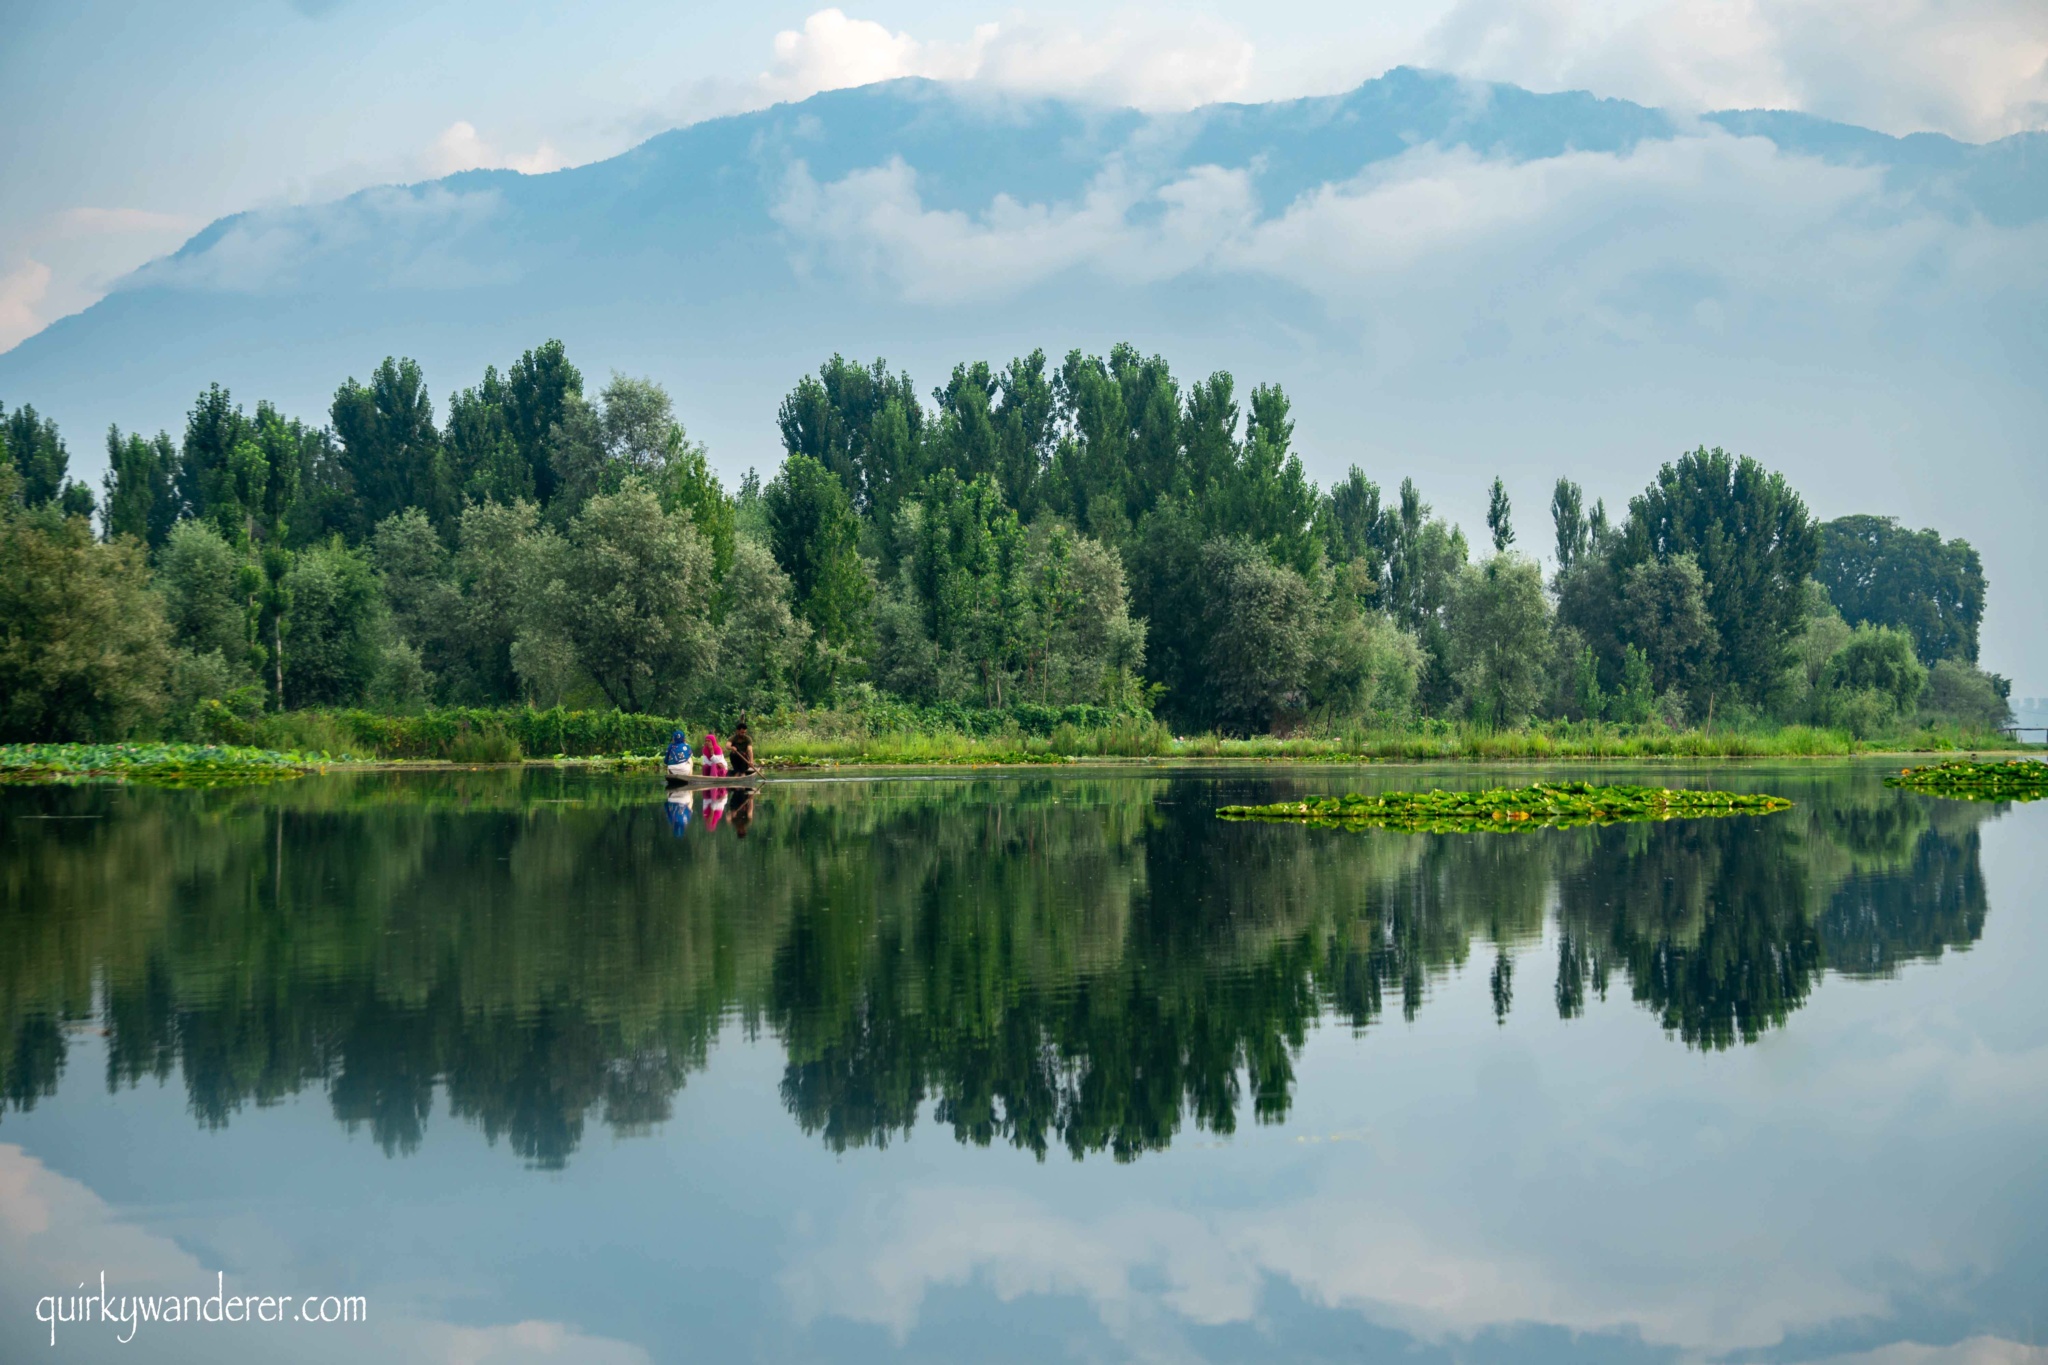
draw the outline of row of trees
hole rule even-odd
[[[1243,732],[1458,717],[1505,728],[1543,717],[1685,724],[1770,718],[1881,728],[1931,714],[1979,727],[2004,720],[2005,684],[1974,667],[1986,582],[1970,546],[1866,515],[1819,525],[1781,475],[1714,448],[1668,463],[1618,521],[1562,478],[1551,499],[1555,573],[1520,551],[1510,498],[1495,480],[1482,555],[1404,479],[1391,496],[1357,468],[1326,491],[1305,477],[1287,395],[1275,384],[1239,394],[1227,372],[1188,385],[1134,348],[958,366],[925,402],[907,374],[834,357],[792,389],[776,414],[786,457],[773,478],[725,490],[657,383],[616,375],[593,396],[557,341],[455,394],[441,423],[417,363],[394,359],[338,387],[322,428],[211,387],[194,402],[182,439],[109,431],[102,498],[72,479],[57,428],[27,407],[3,415],[5,732],[14,736],[111,734],[168,723],[205,701],[255,707],[603,701],[632,711],[846,704],[871,688],[916,702],[1005,707],[1020,701],[1158,710],[1179,729]]]

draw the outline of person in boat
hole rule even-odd
[[[727,752],[730,773],[737,776],[749,775],[758,771],[747,721],[743,715],[731,736]]]
[[[703,773],[707,776],[725,776],[728,772],[728,764],[725,752],[714,732],[706,732],[703,744]]]
[[[665,765],[673,765],[686,762],[693,756],[684,731],[678,730],[673,733],[668,746],[664,753],[663,761]]]

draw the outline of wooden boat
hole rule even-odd
[[[672,788],[754,788],[761,780],[761,774],[755,773],[743,776],[731,775],[708,775],[697,770],[695,758],[681,763],[664,765],[664,774],[667,785]]]

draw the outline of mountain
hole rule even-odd
[[[438,399],[551,335],[597,380],[610,368],[659,377],[726,473],[776,462],[775,404],[796,377],[834,351],[888,359],[931,387],[958,361],[1129,340],[1164,353],[1183,377],[1227,367],[1244,383],[1278,380],[1295,396],[1303,458],[1325,481],[1355,461],[1386,484],[1412,473],[1439,507],[1476,526],[1490,477],[1507,476],[1525,548],[1542,550],[1549,483],[1568,473],[1616,506],[1683,448],[1718,443],[1787,470],[1820,515],[1887,511],[1974,540],[1993,580],[1985,663],[2048,687],[2048,646],[2030,626],[2048,606],[2048,554],[2037,547],[2047,426],[2048,133],[1974,145],[1926,134],[1897,138],[1794,113],[1738,110],[1694,118],[1581,93],[1543,94],[1402,68],[1340,96],[1149,115],[912,80],[869,86],[674,130],[608,160],[539,177],[489,170],[221,219],[90,307],[0,355],[0,402],[32,402],[65,425],[78,471],[93,473],[103,426],[179,429],[194,394],[210,380],[318,418],[335,386],[393,352],[419,358]]]

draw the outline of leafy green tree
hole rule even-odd
[[[619,492],[632,469],[623,463],[614,461],[608,448],[601,397],[596,404],[576,394],[565,401],[560,419],[548,434],[546,445],[553,495],[546,505],[547,518],[557,527],[565,527],[592,497]]]
[[[529,470],[532,494],[544,508],[553,502],[556,491],[556,477],[551,458],[551,434],[568,416],[571,401],[583,397],[582,373],[568,360],[563,343],[552,339],[524,353],[512,367],[505,384],[506,422],[520,459]],[[518,480],[521,490],[529,486],[529,480]]]
[[[1855,628],[1848,642],[1829,661],[1819,683],[1823,697],[1840,698],[1845,694],[1872,693],[1884,699],[1890,718],[1910,718],[1927,680],[1927,671],[1916,658],[1911,637],[1906,632],[1889,627],[1864,624]],[[1840,700],[1827,703],[1839,708]]]
[[[1919,700],[1921,713],[1929,720],[1950,724],[1966,730],[1989,731],[2012,724],[2012,713],[2004,680],[1955,658],[1945,658],[1937,661],[1928,671],[1927,685]]]
[[[1641,724],[1647,722],[1655,712],[1656,697],[1651,666],[1644,651],[1635,645],[1627,645],[1624,650],[1624,660],[1618,687],[1608,706],[1608,714],[1612,719],[1629,724]]]
[[[479,385],[457,391],[452,398],[443,441],[450,479],[460,499],[466,502],[486,501],[504,503],[535,499],[537,492],[534,466],[514,434],[513,385],[489,365]]]
[[[124,437],[117,426],[110,425],[107,436],[107,469],[104,479],[105,530],[109,539],[130,535],[153,551],[162,548],[180,511],[175,486],[178,458],[176,447],[168,433],[161,433],[152,441],[135,432]]]
[[[310,427],[294,417],[287,423],[297,440],[297,497],[288,526],[287,545],[292,551],[328,542],[336,535],[344,535],[357,523],[355,490],[341,444],[330,429]]]
[[[1077,349],[1067,354],[1055,383],[1062,431],[1054,453],[1049,490],[1052,508],[1086,533],[1110,543],[1122,543],[1133,529],[1128,510],[1134,503],[1129,456],[1131,426],[1123,388],[1101,357],[1088,357]]]
[[[1924,663],[1952,657],[1974,665],[1978,657],[1978,636],[1986,599],[1986,581],[1979,554],[1962,538],[1943,541],[1935,530],[1909,531],[1893,517],[1858,515],[1839,518],[1821,525],[1819,560],[1815,574],[1851,625],[1874,624],[1904,629],[1912,636],[1916,653]]]
[[[1234,378],[1229,372],[1218,371],[1189,388],[1180,425],[1189,491],[1200,502],[1232,476],[1237,463],[1240,410],[1234,394]]]
[[[1137,682],[1145,657],[1146,625],[1131,616],[1122,560],[1117,551],[1050,518],[1042,518],[1026,535],[1014,595],[1021,598],[1021,620],[1015,632],[1021,656],[1021,691],[1044,704],[1088,703],[1124,708],[1137,700]]]
[[[1539,567],[1528,558],[1503,552],[1461,572],[1451,613],[1453,666],[1459,690],[1469,714],[1482,725],[1509,728],[1521,725],[1542,705],[1546,690],[1550,627],[1549,610]]]
[[[1502,480],[1496,475],[1490,488],[1487,521],[1496,555],[1504,553],[1516,538],[1511,523],[1511,503]]]
[[[1369,578],[1377,586],[1385,576],[1383,549],[1386,535],[1379,487],[1354,464],[1343,481],[1333,486],[1325,496],[1321,537],[1334,564],[1363,562]]]
[[[300,467],[306,431],[296,420],[287,421],[269,403],[259,402],[254,427],[254,446],[260,454],[260,463],[238,451],[237,465],[248,481],[238,492],[248,508],[249,545],[262,571],[262,582],[255,595],[254,635],[267,657],[273,705],[284,707],[283,622],[291,607],[291,594],[284,581],[291,565],[290,526],[298,500]]]
[[[1126,517],[1133,526],[1159,500],[1187,491],[1188,479],[1183,457],[1180,390],[1162,356],[1145,357],[1128,342],[1112,347],[1108,368],[1122,392],[1122,406],[1131,425],[1126,446],[1128,472]],[[1282,458],[1293,423],[1285,421],[1285,397],[1281,397],[1277,410],[1267,411],[1268,419],[1276,425],[1284,423],[1286,432],[1269,431],[1269,441],[1277,440]]]
[[[1020,644],[1022,531],[990,474],[965,483],[949,468],[932,474],[910,532],[914,539],[904,568],[923,612],[925,631],[941,658],[973,678],[983,704],[1001,706]]]
[[[450,525],[457,510],[456,493],[446,462],[433,406],[420,366],[412,359],[385,358],[365,385],[351,377],[336,391],[330,411],[332,426],[339,438],[355,494],[357,520],[350,539],[363,540],[385,518],[412,506],[422,509],[437,527]]]
[[[1203,505],[1211,535],[1246,538],[1265,549],[1274,562],[1306,578],[1316,573],[1324,551],[1316,532],[1318,498],[1290,444],[1294,427],[1288,399],[1278,385],[1261,385],[1252,392],[1245,436],[1235,467],[1219,487],[1212,488]]]
[[[1158,702],[1164,714],[1181,730],[1206,729],[1211,723],[1207,702],[1208,598],[1214,585],[1204,578],[1203,558],[1204,534],[1198,514],[1186,499],[1164,501],[1147,514],[1137,531],[1128,560],[1132,613],[1147,623],[1147,677],[1164,690]]]
[[[1559,574],[1570,568],[1588,553],[1591,547],[1591,531],[1584,506],[1582,488],[1572,480],[1560,477],[1555,485],[1550,504],[1554,528],[1556,561]]]
[[[813,634],[807,648],[804,685],[807,700],[821,700],[831,695],[847,661],[846,651],[858,646],[866,635],[873,586],[858,551],[860,524],[842,483],[824,464],[804,454],[791,454],[762,495],[770,532],[770,549],[790,582],[794,609]]]
[[[430,691],[435,681],[459,675],[467,666],[464,625],[465,605],[453,574],[453,557],[424,512],[417,507],[387,517],[376,528],[368,548],[389,613],[389,627],[397,639],[418,651]]]
[[[21,405],[10,414],[0,405],[0,447],[16,471],[19,480],[16,495],[27,507],[39,507],[59,501],[67,490],[68,453],[54,420],[40,416],[31,405]]]
[[[684,514],[664,512],[656,495],[637,480],[629,480],[619,493],[594,496],[570,525],[563,563],[566,612],[560,625],[581,667],[616,707],[638,712],[660,702],[672,702],[714,663],[715,644],[710,619],[713,588],[711,550]]]
[[[1432,515],[1412,479],[1403,479],[1395,514],[1381,518],[1386,574],[1380,600],[1398,624],[1415,634],[1427,659],[1417,698],[1427,714],[1440,714],[1452,704],[1455,695],[1449,613],[1468,554],[1464,533]]]
[[[664,387],[654,380],[614,373],[601,394],[602,422],[602,443],[609,459],[630,475],[652,482],[667,464],[676,443],[677,428],[672,399]]]
[[[769,711],[796,698],[797,676],[809,630],[791,611],[789,582],[766,547],[751,540],[735,541],[732,560],[719,586],[717,614],[721,624],[716,671],[704,699],[716,710],[728,714]]]
[[[289,706],[357,706],[366,699],[381,667],[386,636],[385,608],[376,575],[366,557],[337,540],[296,553],[282,581],[293,607],[284,623],[283,642],[285,693]]]
[[[557,525],[566,525],[591,497],[619,492],[629,480],[637,480],[655,492],[667,509],[688,508],[713,543],[720,574],[731,557],[730,507],[711,472],[705,448],[691,440],[674,415],[672,399],[658,382],[614,374],[595,404],[571,397],[550,439],[550,457],[556,476],[556,496],[550,512]]]
[[[708,452],[702,444],[688,440],[681,425],[671,423],[657,479],[659,495],[666,511],[686,513],[712,550],[714,577],[721,582],[734,561],[736,540],[736,508],[708,463]]]
[[[1834,607],[1824,587],[1818,581],[1810,580],[1806,586],[1806,619],[1801,632],[1793,640],[1782,714],[1803,720],[1811,718],[1812,702],[1829,660],[1850,640],[1851,628]]]
[[[214,501],[231,492],[230,464],[235,450],[250,438],[250,422],[225,388],[215,383],[199,396],[189,414],[174,482],[178,501],[185,516],[217,520]],[[236,516],[230,509],[230,522]]]
[[[170,658],[160,601],[147,590],[148,574],[142,549],[135,541],[96,542],[84,518],[15,506],[18,474],[0,464],[0,741],[116,740],[161,712]]]
[[[1679,554],[1663,561],[1651,560],[1631,567],[1622,574],[1623,585],[1619,607],[1622,638],[1640,648],[1650,663],[1653,687],[1660,693],[1674,688],[1693,697],[1709,688],[1718,638],[1707,608],[1708,586],[1692,554]]]
[[[882,358],[865,368],[836,354],[821,367],[817,378],[806,376],[784,400],[777,415],[786,454],[810,457],[839,478],[854,507],[863,515],[876,516],[886,522],[900,500],[922,481],[928,419],[908,374],[890,375]]]
[[[1264,550],[1248,540],[1215,538],[1203,545],[1201,567],[1207,590],[1205,677],[1199,700],[1215,725],[1235,734],[1267,733],[1283,714],[1305,709],[1307,683],[1317,629],[1315,596],[1306,580],[1293,570],[1273,563]]]
[[[935,471],[943,467],[960,481],[969,483],[983,476],[993,476],[999,464],[999,440],[994,414],[998,382],[996,374],[986,362],[956,365],[947,384],[933,391],[937,424],[929,454]]]
[[[513,646],[528,623],[528,614],[547,579],[533,580],[551,569],[549,547],[535,549],[539,510],[529,501],[471,503],[461,514],[452,567],[460,609],[463,667],[447,680],[458,696],[486,703],[512,702],[520,697],[520,678],[513,659]]]
[[[1051,464],[1057,436],[1057,397],[1052,379],[1047,372],[1047,356],[1042,349],[1034,349],[1028,356],[1013,358],[999,376],[999,395],[993,416],[996,433],[996,475],[1006,501],[1027,523],[1037,516],[1044,498],[1043,482]]]
[[[1325,623],[1311,658],[1306,690],[1309,708],[1325,722],[1360,721],[1379,727],[1397,726],[1411,719],[1424,656],[1413,635],[1397,626],[1382,612],[1362,610],[1354,597],[1347,603],[1335,594],[1325,610]]]
[[[248,682],[253,667],[248,639],[247,594],[242,580],[247,558],[226,540],[211,521],[185,520],[173,526],[158,560],[153,586],[162,600],[170,641],[178,650],[197,656],[218,656],[234,683]]]
[[[1608,703],[1601,682],[1597,657],[1591,647],[1580,645],[1571,657],[1570,709],[1575,718],[1597,722],[1607,713]]]
[[[1781,679],[1792,641],[1805,621],[1804,584],[1817,566],[1818,536],[1804,503],[1780,474],[1767,470],[1755,460],[1701,447],[1664,466],[1646,491],[1631,501],[1629,518],[1612,557],[1619,572],[1653,559],[1663,561],[1686,553],[1693,555],[1706,582],[1706,603],[1719,643],[1706,688],[1710,707],[1717,691],[1764,705]]]

